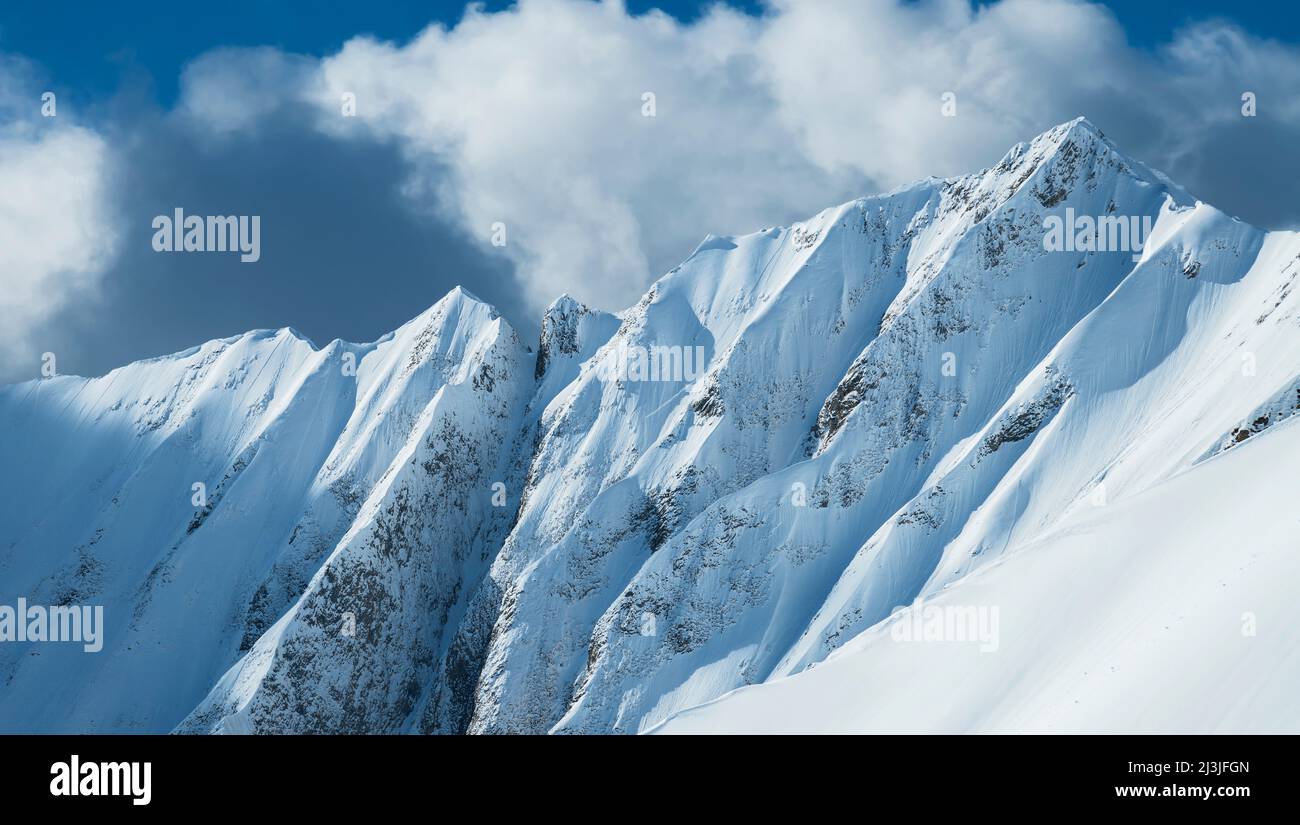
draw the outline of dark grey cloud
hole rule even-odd
[[[1201,130],[1197,150],[1169,160],[1168,174],[1183,185],[1188,191],[1226,213],[1263,228],[1300,229],[1300,196],[1296,195],[1295,182],[1300,181],[1300,152],[1296,151],[1300,136],[1296,126],[1265,115],[1252,119],[1229,120]]]
[[[96,375],[133,360],[177,351],[212,338],[230,336],[250,329],[292,326],[321,345],[335,338],[371,341],[418,314],[458,284],[497,306],[527,336],[537,326],[522,304],[510,262],[425,209],[414,208],[402,191],[411,169],[396,147],[389,142],[341,140],[312,129],[310,113],[288,105],[264,115],[256,129],[212,139],[184,118],[149,110],[117,111],[107,139],[117,152],[112,175],[112,210],[120,232],[118,255],[101,279],[100,294],[67,307],[38,327],[37,352],[56,352],[61,373]],[[261,215],[261,260],[242,264],[234,253],[155,253],[151,221],[180,207],[189,215]],[[438,174],[425,165],[423,175]]]

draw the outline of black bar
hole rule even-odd
[[[1292,801],[1287,784],[1295,766],[1290,737],[987,736],[887,736],[828,739],[753,737],[739,743],[722,737],[686,742],[658,737],[649,742],[613,737],[498,737],[341,737],[0,736],[0,789],[8,811],[15,802],[44,811],[106,812],[129,816],[153,811],[250,814],[274,811],[335,813],[353,806],[433,805],[441,819],[460,805],[547,804],[572,811],[607,796],[618,812],[637,800],[687,812],[696,796],[744,805],[775,802],[831,804],[832,799],[919,804],[918,813],[995,803],[1005,810],[1032,812],[1043,802],[1063,807],[1054,810],[1180,810],[1195,805],[1214,813],[1236,812],[1258,800],[1277,806]],[[52,766],[76,755],[79,765],[130,762],[150,764],[149,803],[134,805],[132,796],[51,795]],[[1189,795],[1191,787],[1212,789],[1210,798]]]

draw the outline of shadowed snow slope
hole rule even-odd
[[[1133,640],[1122,635],[1125,595],[1156,575],[1175,517],[1148,502],[1192,484],[1205,536],[1239,524],[1234,553],[1256,554],[1263,579],[1294,582],[1277,541],[1296,527],[1277,490],[1295,490],[1295,456],[1284,449],[1300,394],[1300,237],[1260,231],[1217,212],[1122,153],[1082,118],[1014,147],[994,168],[962,178],[930,180],[826,210],[806,222],[738,237],[710,237],[631,308],[611,315],[562,296],[547,310],[534,356],[496,313],[460,289],[379,343],[315,348],[289,331],[251,333],[92,379],[60,378],[0,388],[0,421],[17,436],[0,445],[0,603],[104,604],[108,631],[103,653],[36,643],[0,644],[0,730],[536,732],[643,732],[673,716],[668,728],[746,725],[740,705],[817,684],[790,724],[835,727],[842,690],[843,725],[932,729],[1292,726],[1262,687],[1239,696],[1223,720],[1163,709],[1156,694],[1133,687],[1123,708],[1070,709],[1094,683],[1067,668],[1092,661],[1078,646],[1144,651],[1173,684],[1183,648],[1132,618]],[[1215,643],[1186,669],[1188,681],[1275,664],[1282,688],[1296,690],[1294,622],[1271,618],[1269,597],[1212,613],[1195,580],[1170,576],[1157,602]],[[871,645],[895,609],[963,591],[1002,609],[1003,652],[979,654],[949,643],[903,652]],[[1061,629],[1050,691],[1000,706],[1014,691],[1027,611],[1052,610],[1028,569],[1049,589],[1063,557],[1096,603],[1098,636],[1086,636],[1087,604]],[[1153,228],[1141,251],[1047,251],[1044,220],[1068,215],[1148,220]],[[864,696],[928,697],[907,683],[923,666],[964,680],[963,666],[994,674],[934,699],[932,712],[900,699],[897,720],[869,715]],[[1096,565],[1061,542],[1084,524],[1100,538]],[[1243,612],[1259,615],[1259,638],[1240,639]],[[771,683],[680,716],[739,687]],[[1055,644],[1047,634],[1032,641],[1038,659]],[[194,483],[206,483],[206,503],[191,504]],[[1218,475],[1249,463],[1226,489]],[[857,637],[852,656],[827,657]],[[1107,589],[1128,563],[1134,577]]]

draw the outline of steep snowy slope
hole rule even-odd
[[[1295,275],[1300,259],[1300,238],[1280,232],[1267,237],[1202,205],[1189,212],[1163,215],[1153,244],[1132,274],[1040,363],[978,435],[958,446],[895,519],[881,526],[862,547],[804,637],[776,671],[787,674],[824,657],[844,634],[853,634],[885,617],[893,606],[911,601],[883,586],[880,570],[894,576],[923,557],[924,593],[932,592],[1054,527],[1065,513],[1100,502],[1120,500],[1185,470],[1244,422],[1258,420],[1257,407],[1280,394],[1290,401],[1277,417],[1294,412],[1300,399],[1300,305],[1291,297],[1279,304],[1276,288]],[[1269,478],[1280,482],[1286,470],[1280,465]],[[1189,259],[1198,264],[1196,275],[1187,275]]]
[[[378,485],[388,488],[441,410],[460,404],[477,419],[456,449],[494,456],[519,404],[517,373],[531,369],[531,361],[502,318],[463,291],[455,292],[397,332],[372,345],[333,344],[319,351],[290,331],[252,333],[161,359],[130,365],[99,379],[58,378],[0,389],[0,420],[21,436],[0,442],[0,525],[0,604],[104,604],[106,648],[93,656],[72,645],[0,644],[0,671],[6,699],[0,708],[0,731],[169,730],[185,717],[237,657],[298,600],[324,558],[351,528]],[[476,511],[456,514],[454,528],[470,534],[487,526]],[[479,497],[478,479],[467,485],[453,493],[462,498]],[[205,501],[196,507],[194,484],[205,484]]]
[[[1076,120],[1015,149],[989,172],[852,203],[787,231],[708,241],[628,315],[618,337],[640,342],[703,341],[710,349],[710,370],[691,388],[608,384],[590,372],[548,410],[554,435],[540,444],[533,483],[558,490],[524,511],[493,572],[505,594],[477,705],[474,730],[635,731],[735,687],[798,671],[903,605],[1041,530],[1104,482],[1104,493],[1117,500],[1186,467],[1267,399],[1284,398],[1300,372],[1295,299],[1288,291],[1297,271],[1295,237],[1265,235],[1198,205],[1159,176],[1126,159],[1087,122]],[[1047,252],[1043,243],[1044,218],[1070,208],[1078,214],[1151,216],[1157,228],[1139,263],[1130,252]],[[579,456],[583,478],[575,485],[565,456]],[[590,635],[592,613],[607,604]]]
[[[990,429],[1057,342],[1110,295],[1135,267],[1129,253],[1049,253],[1043,249],[1043,220],[1052,208],[1102,216],[1115,211],[1171,220],[1192,202],[1163,179],[1121,156],[1090,124],[1076,120],[1013,150],[989,172],[951,181],[931,181],[824,213],[805,225],[734,239],[711,238],[630,312],[603,357],[619,342],[704,344],[711,359],[707,373],[692,385],[604,381],[593,367],[550,405],[530,482],[547,494],[531,496],[492,573],[504,595],[472,725],[473,730],[639,730],[672,712],[816,658],[917,595],[940,561],[944,522],[960,525],[1007,473],[1029,441],[993,450],[966,497],[947,504],[929,481],[951,455]],[[840,615],[821,608],[867,539],[897,518],[932,534],[864,576],[877,603]],[[1244,268],[1255,252],[1248,237],[1223,254]],[[1044,386],[1035,401],[1045,410],[1067,391]]]
[[[179,730],[241,733],[249,731],[387,733],[406,731],[430,701],[435,701],[442,676],[441,660],[465,602],[464,594],[482,575],[508,524],[508,511],[492,504],[493,485],[500,482],[508,456],[501,447],[517,432],[526,383],[518,377],[533,366],[502,319],[478,319],[475,336],[447,365],[449,373],[406,429],[405,442],[361,506],[355,521],[294,605],[221,680]]]
[[[1086,520],[1098,536],[1159,539],[1166,531],[1158,515],[1143,523],[1129,504],[1252,458],[1256,478],[1233,492],[1251,502],[1258,487],[1295,486],[1284,452],[1269,451],[1300,406],[1300,237],[1259,231],[1221,214],[1123,154],[1086,120],[1072,121],[1012,149],[994,168],[961,178],[926,181],[826,210],[807,222],[739,237],[708,236],[685,262],[654,284],[637,305],[615,316],[561,297],[546,312],[535,357],[492,310],[459,290],[381,342],[316,349],[290,332],[253,333],[88,380],[61,378],[0,389],[0,423],[23,436],[1,446],[0,531],[0,602],[105,603],[110,641],[103,653],[0,644],[0,677],[6,688],[0,730],[637,732],[749,684],[806,684],[800,674],[857,637],[872,638],[895,609],[978,582],[1003,582],[1009,606],[1024,582],[1005,573]],[[1150,223],[1139,249],[1048,251],[1044,221],[1069,215]],[[1204,672],[1242,667],[1236,648],[1220,647]],[[959,708],[970,726],[1006,724],[982,707]],[[1247,698],[1235,706],[1240,728],[1263,724]],[[1198,613],[1194,586],[1161,602]],[[207,483],[207,504],[190,506],[193,483]],[[1281,509],[1255,518],[1290,525]]]
[[[1300,705],[1294,700],[1300,680],[1300,606],[1293,591],[1300,576],[1295,496],[1300,455],[1300,419],[1279,425],[1275,433],[1197,466],[1124,501],[1079,511],[1043,536],[1014,548],[995,562],[853,639],[819,666],[794,676],[736,691],[715,702],[679,713],[654,730],[661,733],[1007,732],[1214,732],[1271,733],[1300,731]],[[917,611],[971,610],[997,608],[997,650],[983,653],[977,643],[911,641],[894,626],[913,622]]]

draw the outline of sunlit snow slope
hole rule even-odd
[[[1294,586],[1300,581],[1300,511],[1296,506],[1296,472],[1300,465],[1300,419],[1281,424],[1270,438],[1246,444],[1122,502],[1077,512],[1040,538],[1019,545],[996,562],[854,638],[817,667],[794,676],[738,690],[717,701],[681,713],[655,729],[661,733],[739,732],[755,733],[976,732],[1272,732],[1300,730],[1300,615]],[[912,609],[977,606],[999,607],[997,651],[981,652],[978,644],[910,641],[891,630],[893,622],[910,622]]]

